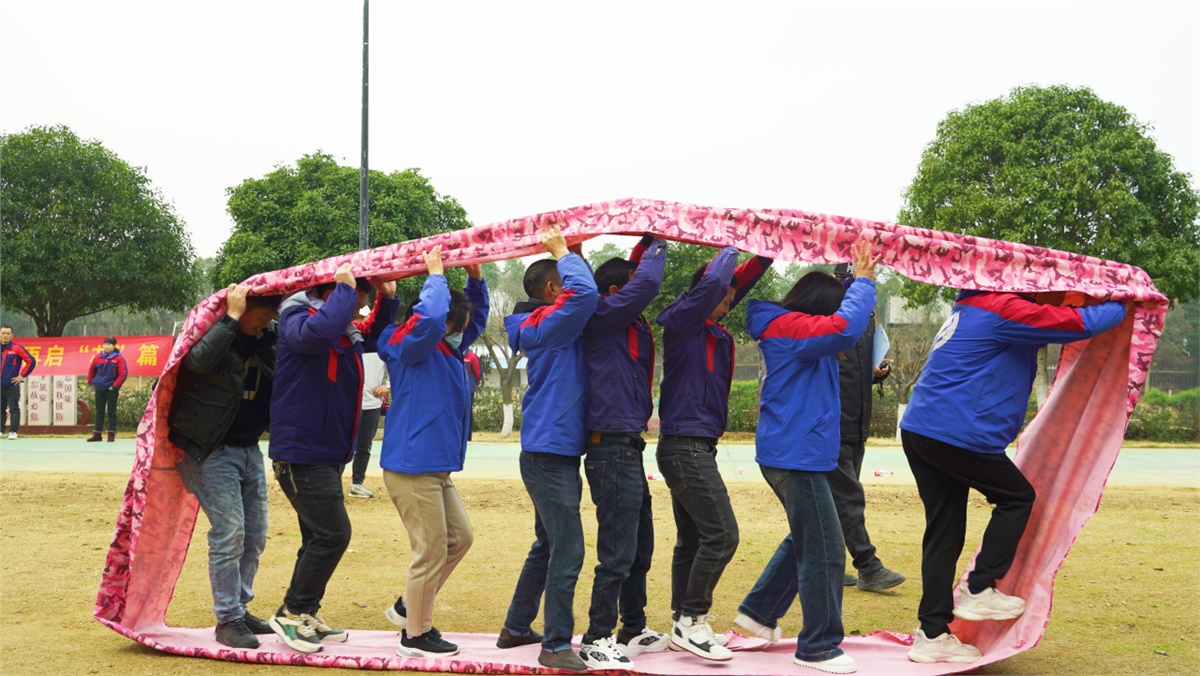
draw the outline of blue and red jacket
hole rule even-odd
[[[380,462],[382,469],[407,474],[416,474],[461,471],[464,463],[468,435],[470,387],[462,356],[485,329],[489,310],[487,286],[483,281],[469,278],[464,293],[475,308],[470,322],[464,330],[462,342],[457,350],[444,340],[450,295],[445,276],[435,274],[428,276],[412,315],[403,325],[387,327],[380,336],[378,353],[386,365],[392,385],[392,403],[386,420]]]
[[[708,319],[724,298],[733,279],[738,283],[731,309],[746,296],[772,263],[772,259],[756,256],[737,266],[737,248],[729,246],[723,248],[709,264],[700,282],[669,305],[657,316],[656,322],[663,327],[664,366],[659,414],[661,432],[669,435],[720,438],[727,425],[729,399],[734,363],[733,336],[720,324]]]
[[[758,344],[766,370],[760,397],[760,411],[756,434],[756,463],[780,469],[825,472],[835,469],[839,458],[841,405],[837,354],[853,347],[865,330],[875,305],[875,282],[861,277],[850,285],[837,311],[829,316],[790,312],[770,301],[751,301],[747,308],[747,329]]]
[[[1089,338],[1119,325],[1125,317],[1125,305],[1113,301],[1081,309],[1040,304],[1018,293],[961,291],[949,317],[939,331],[900,424],[900,428],[978,453],[1000,454],[1016,438],[1024,421],[1035,375],[1037,350],[1046,343],[1065,343]]]
[[[101,352],[93,356],[88,369],[87,383],[96,390],[119,389],[124,383],[127,377],[127,363],[118,349],[110,353]]]
[[[636,248],[630,258],[638,257],[639,264],[633,277],[613,295],[600,297],[596,310],[583,330],[582,339],[589,382],[586,428],[593,431],[638,433],[646,430],[653,409],[652,390],[654,355],[654,342],[651,326],[641,314],[657,295],[665,272],[665,242],[657,240],[645,249]]]
[[[2,355],[2,370],[0,370],[0,385],[7,387],[13,386],[12,380],[18,376],[27,377],[31,374],[36,365],[36,358],[25,348],[10,340],[7,344],[0,345],[0,355]]]
[[[526,355],[528,386],[522,401],[521,443],[523,451],[550,453],[567,456],[581,456],[585,451],[585,425],[588,383],[581,333],[597,307],[598,293],[590,268],[581,257],[571,252],[556,263],[564,288],[552,304],[535,299],[517,304],[514,313],[504,319],[510,347],[514,355],[518,350]]]
[[[361,409],[363,381],[362,353],[376,350],[376,341],[383,329],[394,322],[400,305],[397,298],[378,297],[368,320],[351,322],[357,313],[358,294],[353,286],[339,282],[324,302],[303,292],[292,295],[282,303],[278,324],[277,356],[270,411],[271,429],[269,455],[272,460],[312,465],[347,465],[353,457]]]

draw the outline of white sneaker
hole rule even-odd
[[[962,644],[956,637],[949,633],[943,634],[934,639],[927,639],[922,629],[918,629],[914,639],[913,646],[908,652],[908,657],[911,661],[919,663],[935,663],[940,662],[969,664],[981,657],[981,651],[972,645]]]
[[[17,440],[18,436],[17,432],[13,431],[8,433],[8,439],[10,440]]]
[[[624,642],[618,641],[617,645],[627,657],[634,657],[643,653],[664,652],[670,644],[670,638],[667,634],[654,631],[648,628],[644,628],[641,633]]]
[[[363,498],[373,498],[375,497],[374,493],[365,488],[364,484],[352,484],[349,492],[349,496]]]
[[[671,634],[671,648],[678,650],[686,650],[702,658],[719,661],[730,660],[734,653],[719,643],[707,621],[707,615],[695,616],[681,615],[678,621],[674,622]]]
[[[1024,600],[1017,597],[1002,594],[994,587],[987,588],[978,594],[971,594],[965,581],[958,586],[959,598],[953,611],[954,615],[963,619],[972,621],[1013,619],[1021,616],[1025,610],[1026,604]]]
[[[583,643],[579,652],[580,657],[590,670],[609,670],[618,669],[633,670],[633,663],[610,637],[605,637],[590,643]]]
[[[763,639],[773,644],[779,641],[781,637],[781,631],[780,627],[769,628],[762,624],[743,614],[739,614],[734,620],[734,624],[746,631],[748,636]]]
[[[821,661],[806,661],[799,658],[794,658],[793,663],[797,665],[806,667],[829,673],[836,673],[841,674],[857,672],[857,666],[856,661],[844,652],[843,654],[833,658]]]

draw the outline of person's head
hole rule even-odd
[[[104,353],[111,353],[115,351],[117,347],[117,341],[115,337],[110,336],[103,339],[102,345],[102,349]]]
[[[13,335],[13,330],[11,326],[7,325],[0,325],[0,344],[4,344],[6,345],[11,342]]]
[[[462,292],[450,289],[450,304],[446,321],[446,328],[443,335],[448,336],[461,334],[468,325],[474,310],[473,306]],[[417,298],[410,303],[405,310],[403,320],[406,321],[414,315],[416,305],[421,301]]]
[[[833,315],[839,308],[845,294],[845,287],[837,278],[825,272],[813,271],[800,278],[779,303],[783,309],[794,312],[800,312],[811,315]]]
[[[523,286],[525,291],[531,299],[541,300],[547,302],[553,302],[562,290],[562,281],[557,269],[556,261],[549,259],[534,261],[527,269],[523,278]]]
[[[737,287],[737,283],[736,278],[733,278],[722,300],[710,315],[709,319],[714,322],[720,322],[728,313],[732,304]],[[690,282],[689,291],[695,288],[703,278],[709,264],[702,264],[694,273]]]
[[[616,292],[632,279],[637,269],[637,263],[618,257],[614,257],[600,265],[594,273],[594,279],[601,295],[608,296]]]
[[[246,309],[238,320],[240,332],[245,335],[256,335],[269,326],[270,322],[277,316],[282,297],[278,296],[247,296],[246,301]]]
[[[835,266],[832,273],[835,278],[843,282],[846,280],[851,279],[854,275],[854,263],[840,263]]]
[[[357,306],[360,310],[366,306],[372,286],[370,282],[365,278],[356,278],[355,286],[358,296],[358,302]],[[323,301],[327,301],[329,296],[339,283],[332,281],[314,286],[311,293]]]

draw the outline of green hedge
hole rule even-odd
[[[1156,389],[1150,389],[1141,398],[1131,417],[1125,438],[1133,440],[1163,441],[1170,442],[1192,442],[1200,440],[1200,387],[1171,395]]]
[[[501,432],[503,423],[503,403],[500,389],[492,387],[481,387],[476,391],[472,409],[472,427],[473,431],[490,432]],[[524,388],[517,388],[513,395],[514,407],[514,431],[520,430],[522,418],[521,413],[521,398],[524,393]]]

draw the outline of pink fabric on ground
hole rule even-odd
[[[870,221],[789,210],[722,209],[631,198],[549,213],[572,242],[604,234],[656,234],[675,240],[720,246],[729,244],[783,261],[830,263],[846,261],[853,241],[864,236],[885,252],[883,263],[912,279],[959,288],[1030,292],[1077,291],[1093,299],[1135,302],[1135,309],[1118,329],[1064,349],[1049,400],[1019,439],[1017,464],[1038,491],[1038,500],[1012,570],[998,587],[1028,600],[1024,617],[1012,622],[954,623],[954,633],[983,650],[983,658],[971,665],[916,665],[905,660],[905,636],[878,632],[866,638],[849,637],[843,647],[860,662],[859,673],[958,673],[1014,655],[1036,645],[1049,621],[1054,577],[1087,519],[1096,511],[1107,478],[1119,452],[1127,418],[1140,396],[1168,303],[1142,270],[1128,265],[1048,249]],[[211,641],[211,630],[166,628],[165,614],[187,552],[199,508],[174,469],[181,452],[166,441],[166,420],[180,359],[223,313],[222,290],[193,308],[167,360],[161,381],[138,428],[137,452],[95,606],[95,618],[121,634],[165,652],[247,661],[262,661],[243,651],[229,651]],[[492,261],[543,252],[537,240],[539,215],[372,249],[253,277],[245,282],[255,294],[284,294],[330,280],[341,263],[353,263],[356,275],[396,279],[425,273],[419,253],[442,243],[447,266]],[[353,631],[349,644],[312,655],[265,653],[289,657],[288,663],[392,669],[420,668],[374,654],[369,644],[379,632]],[[438,665],[444,670],[496,673],[536,673],[528,663],[506,663],[508,652],[495,657],[471,645],[458,665]],[[663,667],[694,673],[721,670],[696,660]],[[772,673],[796,673],[789,660],[766,667]],[[723,673],[746,673],[743,653]],[[759,655],[790,654],[785,642]]]

